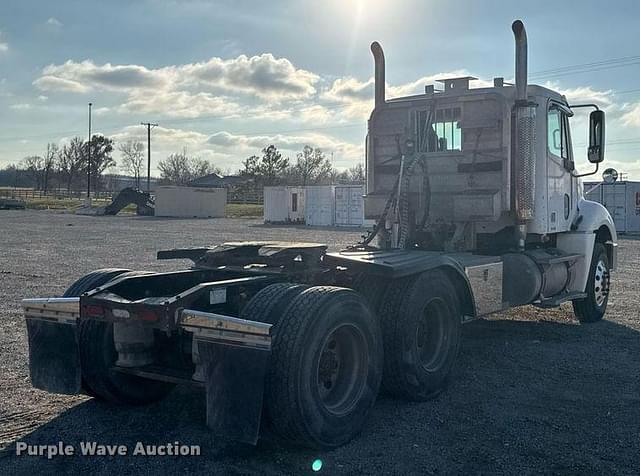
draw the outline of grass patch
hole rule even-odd
[[[84,199],[70,198],[62,198],[58,199],[51,197],[43,197],[39,198],[26,198],[26,209],[43,210],[67,210],[72,211],[80,207],[84,204]],[[263,215],[263,205],[253,204],[226,204],[226,217],[231,218],[261,218]],[[92,207],[99,207],[108,205],[111,201],[100,199],[92,199]],[[136,205],[130,204],[121,211],[127,213],[135,213],[136,209]]]
[[[260,218],[263,216],[263,205],[253,204],[226,204],[226,218],[247,218],[249,217]]]
[[[50,209],[55,210],[73,210],[83,205],[85,199],[65,198],[58,199],[51,197],[43,197],[41,198],[29,198],[25,200],[27,209],[44,210]],[[92,206],[104,206],[111,202],[110,200],[92,199]]]

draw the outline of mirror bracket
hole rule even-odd
[[[577,174],[571,173],[571,176],[575,178],[579,178],[587,176],[595,175],[598,172],[599,168],[599,163],[596,163],[596,167],[595,170],[589,173],[581,174]]]

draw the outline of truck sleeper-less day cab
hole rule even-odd
[[[605,313],[616,255],[616,232],[611,218],[603,206],[584,199],[574,161],[569,124],[575,106],[551,89],[527,85],[527,42],[522,22],[512,24],[516,42],[515,87],[497,77],[493,87],[469,89],[470,78],[445,79],[443,92],[427,87],[424,94],[389,100],[385,99],[384,56],[379,43],[371,45],[375,61],[375,108],[369,121],[366,146],[367,188],[364,213],[377,224],[361,243],[338,253],[326,253],[326,245],[309,243],[237,242],[208,248],[160,251],[158,259],[190,258],[195,265],[189,270],[166,273],[133,272],[122,269],[99,270],[77,280],[62,297],[23,300],[28,331],[31,379],[34,386],[54,393],[73,394],[82,392],[108,402],[139,405],[161,399],[177,384],[197,384],[205,389],[208,427],[223,438],[256,443],[262,424],[293,443],[330,449],[348,442],[362,427],[382,385],[389,394],[411,400],[424,401],[444,390],[459,349],[462,322],[526,303],[549,308],[571,300],[577,318],[584,323],[598,321]],[[589,161],[598,165],[604,155],[604,113],[595,108],[590,117]]]

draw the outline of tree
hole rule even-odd
[[[365,180],[365,176],[364,169],[361,163],[359,163],[352,167],[347,170],[347,175],[348,179],[351,183],[358,184],[364,184]]]
[[[113,140],[101,135],[93,135],[89,144],[91,152],[90,154],[91,168],[91,176],[94,182],[93,190],[98,190],[101,182],[101,177],[105,170],[116,165],[116,163],[111,154],[113,150]],[[85,165],[88,160],[88,156],[85,160]]]
[[[27,173],[30,178],[35,189],[39,190],[43,189],[42,188],[44,173],[44,158],[40,156],[29,156],[22,159],[22,164]]]
[[[85,160],[84,156],[85,142],[78,137],[74,137],[69,144],[65,144],[58,152],[57,157],[57,169],[58,173],[64,181],[68,191],[70,191],[74,181],[77,177],[79,173],[85,166]]]
[[[259,174],[260,160],[260,156],[253,155],[245,159],[242,163],[244,168],[240,170],[240,175],[252,176],[254,177]]]
[[[331,183],[335,172],[331,163],[324,155],[321,149],[305,145],[301,153],[297,153],[297,159],[296,163],[292,168],[289,175],[291,182],[304,186],[307,185]]]
[[[47,192],[49,187],[50,181],[52,175],[55,170],[55,165],[58,152],[58,146],[54,143],[48,143],[46,153],[43,159],[43,175],[42,182],[43,188],[45,195]]]
[[[144,146],[142,142],[130,140],[124,143],[120,144],[118,148],[121,154],[122,160],[122,166],[124,170],[135,178],[136,186],[139,190],[140,186],[140,179],[144,164]]]
[[[166,183],[178,185],[184,185],[200,177],[214,173],[221,173],[220,169],[216,167],[210,162],[202,158],[188,156],[185,149],[183,152],[170,154],[166,159],[159,162],[158,167],[160,171],[162,181]]]
[[[263,156],[257,168],[257,171],[260,178],[265,185],[275,185],[283,176],[289,166],[289,159],[283,157],[276,147],[275,145],[270,145],[262,150]]]

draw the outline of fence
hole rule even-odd
[[[48,198],[53,199],[81,199],[86,197],[86,191],[61,189],[52,189],[47,191],[24,188],[12,188],[2,187],[0,190],[0,197],[5,198],[11,198],[25,200],[31,200]],[[115,192],[107,191],[95,191],[90,193],[92,198],[110,200]]]
[[[86,197],[86,191],[61,189],[53,189],[49,190],[45,193],[44,191],[27,188],[0,187],[0,198],[9,198],[25,200],[50,199],[75,199],[80,200]],[[231,186],[228,190],[228,198],[227,202],[233,204],[263,204],[263,193],[262,189],[237,189]],[[97,192],[91,192],[91,197],[97,199],[111,200],[118,192],[114,191],[99,191]]]

